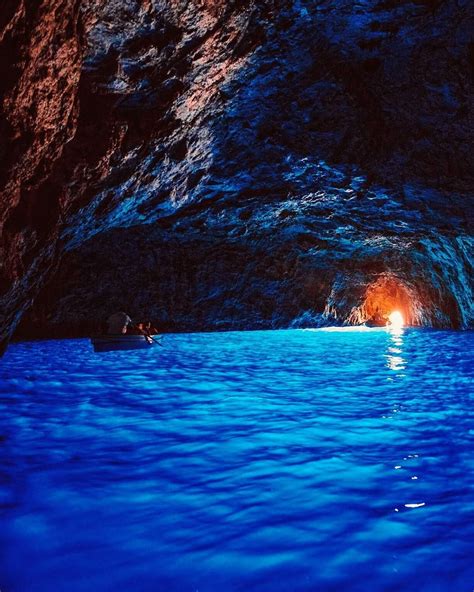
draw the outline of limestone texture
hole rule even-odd
[[[96,0],[8,0],[0,15],[1,129],[0,147],[1,237],[0,302],[1,342],[5,345],[23,316],[19,335],[74,335],[96,330],[104,316],[120,307],[136,317],[151,318],[164,331],[358,324],[378,309],[401,309],[409,324],[467,329],[473,325],[473,222],[474,10],[471,0],[260,1]]]

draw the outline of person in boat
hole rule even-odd
[[[128,326],[127,331],[127,335],[143,335],[149,343],[153,343],[152,335],[156,333],[150,322],[141,322],[137,324],[132,324]]]
[[[141,324],[141,326],[142,330],[149,336],[155,335],[159,332],[158,331],[153,325],[151,321],[147,321]]]
[[[157,330],[153,327],[151,322],[150,321],[146,321],[138,324],[137,328],[147,339],[150,342],[154,341],[153,340],[152,336],[156,334]]]
[[[129,326],[132,325],[132,321],[130,317],[124,312],[117,312],[108,317],[107,322],[107,334],[126,334]]]
[[[376,326],[382,326],[386,325],[387,321],[387,320],[386,316],[382,314],[379,308],[377,308],[375,312],[371,318],[369,319],[369,323],[370,323]]]

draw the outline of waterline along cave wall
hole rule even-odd
[[[1,246],[0,293],[0,340],[5,345],[25,313],[21,334],[81,333],[118,305],[137,315],[151,317],[166,330],[300,326],[362,322],[378,307],[402,307],[410,324],[462,328],[473,326],[473,248],[472,219],[473,175],[474,13],[468,0],[371,0],[367,2],[297,0],[225,1],[45,0],[10,0],[0,16],[1,125],[0,202]]]

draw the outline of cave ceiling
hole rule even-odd
[[[97,320],[120,303],[163,322],[170,330],[296,326],[332,321],[361,323],[370,305],[366,300],[378,285],[394,286],[409,299],[413,324],[462,327],[472,326],[472,215],[473,173],[474,13],[471,2],[459,0],[279,1],[186,1],[8,0],[0,18],[1,127],[0,202],[1,246],[0,292],[1,340],[6,343],[26,311],[36,303],[27,323],[70,325],[92,317]]]

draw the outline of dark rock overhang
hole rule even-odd
[[[392,277],[418,304],[413,323],[463,327],[472,324],[472,129],[472,15],[467,4],[455,2],[372,2],[361,5],[350,2],[171,2],[167,4],[116,2],[45,0],[33,4],[12,0],[2,15],[0,26],[3,125],[1,179],[2,267],[0,271],[2,334],[3,344],[67,250],[80,248],[84,241],[114,228],[150,224],[178,215],[184,219],[175,240],[192,241],[192,228],[217,207],[231,219],[229,232],[248,237],[250,253],[265,234],[266,219],[258,220],[259,205],[268,204],[269,216],[297,218],[300,228],[287,233],[284,225],[270,226],[281,244],[294,241],[292,250],[319,244],[319,253],[300,255],[323,275],[329,267],[334,277],[313,290],[316,301],[345,323],[363,319],[367,290]],[[279,301],[276,292],[270,292],[268,307]],[[338,264],[348,254],[347,265]]]

